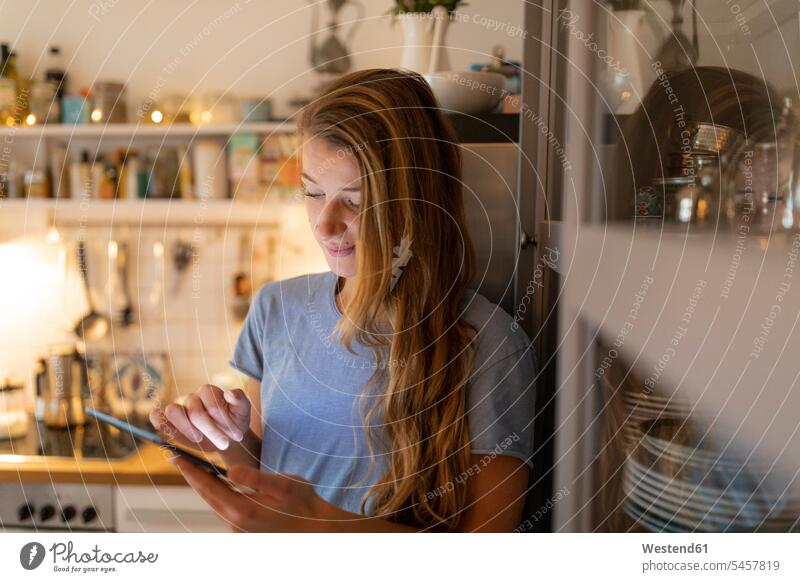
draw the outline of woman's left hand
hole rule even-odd
[[[297,476],[274,473],[266,473],[244,465],[235,465],[228,470],[228,477],[232,482],[256,491],[246,494],[235,491],[222,480],[182,458],[176,457],[170,460],[180,471],[188,483],[230,527],[234,532],[290,532],[329,531],[332,524],[330,517],[335,513],[334,506],[320,497],[309,482]]]

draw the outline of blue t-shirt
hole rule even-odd
[[[375,467],[367,481],[370,457],[363,426],[362,407],[370,408],[375,394],[374,386],[366,393],[361,390],[375,370],[374,356],[368,348],[354,341],[354,356],[330,333],[342,315],[335,303],[337,275],[331,271],[272,282],[262,287],[254,297],[230,363],[235,368],[261,382],[261,411],[264,428],[260,463],[262,471],[295,474],[309,481],[323,498],[349,512],[360,513],[361,498],[384,473],[385,457],[376,450]],[[513,318],[478,293],[469,290],[464,301],[463,317],[478,329],[478,348],[472,376],[467,385],[467,419],[473,455],[514,455],[532,467],[535,363],[531,343],[523,330],[512,328]]]

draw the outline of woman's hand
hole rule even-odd
[[[249,429],[251,413],[251,404],[245,392],[239,389],[227,391],[213,385],[207,384],[186,397],[182,405],[174,403],[168,405],[163,412],[156,410],[149,415],[150,421],[157,430],[168,436],[177,444],[196,448],[205,451],[225,451],[230,445],[231,441],[241,442]]]
[[[220,479],[181,457],[169,459],[181,472],[186,480],[217,514],[234,532],[290,532],[329,531],[336,526],[338,508],[321,498],[310,483],[297,476],[262,472],[256,468],[243,465],[234,465],[228,472],[229,479],[237,485],[244,486],[256,492],[246,494],[235,491]]]

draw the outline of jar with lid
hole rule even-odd
[[[90,117],[92,123],[125,123],[127,120],[127,106],[125,100],[125,87],[123,83],[117,82],[105,81],[94,84],[92,89],[93,99],[93,106]]]
[[[669,194],[665,196],[665,221],[686,226],[690,225],[698,227],[715,227],[720,219],[720,197],[713,187],[718,184],[715,171],[710,169],[704,169],[696,179],[688,178],[682,179],[686,182],[681,184],[675,183]]]
[[[786,98],[780,117],[774,127],[766,127],[755,133],[726,161],[723,181],[725,188],[724,211],[732,226],[737,229],[744,227],[757,234],[770,234],[774,232],[795,232],[800,229],[800,137],[800,125],[792,109],[791,101]]]
[[[30,112],[26,121],[28,125],[38,124],[52,122],[56,122],[61,118],[59,101],[56,97],[57,88],[55,84],[49,81],[38,81],[32,83],[31,87],[30,106]]]
[[[18,438],[24,436],[28,429],[29,419],[24,400],[24,386],[22,380],[10,377],[0,379],[0,440],[6,440]]]

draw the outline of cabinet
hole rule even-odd
[[[549,161],[539,200],[550,212],[536,214],[540,257],[547,248],[558,249],[558,260],[547,266],[554,285],[538,296],[539,358],[557,361],[555,373],[542,385],[554,403],[551,435],[554,441],[552,494],[567,490],[553,506],[553,531],[652,530],[652,524],[626,522],[616,527],[608,525],[609,512],[623,508],[628,489],[619,486],[616,505],[610,508],[601,501],[604,491],[619,484],[608,475],[624,471],[627,450],[610,451],[616,441],[607,437],[614,415],[604,365],[613,365],[625,370],[612,395],[627,381],[648,384],[656,397],[691,402],[689,421],[747,461],[742,470],[766,466],[769,477],[786,487],[775,492],[776,503],[794,512],[800,463],[797,412],[800,401],[795,355],[800,347],[797,325],[800,320],[800,290],[795,273],[800,239],[793,232],[748,233],[743,241],[732,228],[687,228],[662,220],[642,221],[619,209],[633,207],[634,191],[624,188],[624,173],[614,161],[621,148],[630,146],[631,160],[638,160],[636,148],[629,143],[631,118],[618,113],[611,98],[607,55],[623,60],[629,55],[610,55],[609,20],[619,18],[602,2],[557,1],[533,3],[528,13],[540,12],[542,34],[526,39],[528,52],[549,66],[547,119],[553,138],[546,144]],[[696,35],[699,58],[688,70],[702,76],[710,67],[757,80],[748,90],[770,92],[777,112],[786,96],[798,102],[795,56],[800,48],[798,3],[779,1],[750,3],[686,2],[683,7],[683,31],[689,44]],[[653,2],[644,18],[655,26],[641,35],[646,57],[656,59],[672,18],[670,2]],[[727,529],[712,511],[698,522],[712,531]],[[653,62],[643,62],[645,90],[632,96],[644,100],[656,78],[645,75]],[[740,94],[741,115],[749,119],[756,107]],[[568,165],[558,164],[553,144],[563,144]],[[671,135],[658,133],[652,138],[666,149]],[[719,111],[713,91],[708,91],[709,111]],[[633,161],[626,171],[640,172],[642,161]],[[655,494],[646,501],[654,506],[660,501]],[[609,457],[619,462],[608,472]]]

